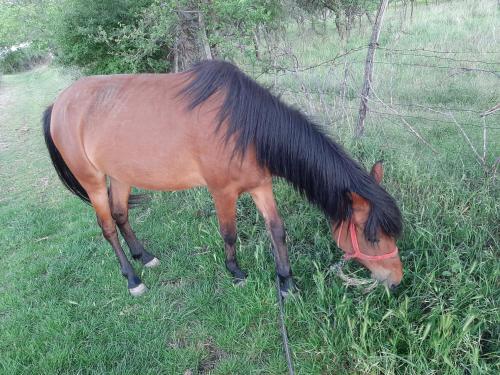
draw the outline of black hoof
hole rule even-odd
[[[160,263],[159,259],[155,257],[153,257],[149,262],[145,262],[144,265],[147,268],[154,268],[161,264]]]
[[[154,267],[155,266],[159,264],[159,260],[153,255],[145,251],[143,253],[136,258],[133,258],[139,260],[140,260],[142,264],[148,267]]]
[[[240,287],[246,285],[246,280],[247,282],[246,278],[233,278],[233,285]]]
[[[239,268],[237,269],[232,271],[231,273],[233,276],[233,281],[234,285],[241,286],[243,286],[246,282],[247,274],[240,269]]]
[[[139,277],[138,278],[135,274],[128,277],[126,276],[128,280],[128,289],[131,295],[135,297],[139,296],[143,294],[147,291],[147,287],[143,284]]]
[[[235,262],[227,262],[226,260],[226,267],[233,277],[235,281],[233,281],[235,285],[238,285],[243,284],[247,277],[247,274],[239,268],[238,264]]]
[[[288,296],[290,294],[298,291],[298,289],[295,284],[293,280],[292,276],[284,277],[279,276],[280,282],[280,292],[282,297],[284,298]]]
[[[142,295],[147,291],[147,287],[142,283],[137,286],[133,288],[129,288],[129,291],[132,296],[137,297],[141,296]]]

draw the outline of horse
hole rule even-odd
[[[285,230],[273,194],[273,177],[285,179],[310,202],[322,210],[330,222],[333,238],[347,259],[353,258],[370,270],[373,277],[393,289],[401,282],[403,268],[395,242],[402,229],[401,213],[394,199],[380,184],[383,174],[383,165],[378,161],[369,173],[355,161],[317,125],[299,111],[285,103],[229,62],[212,60],[198,63],[187,71],[173,74],[131,74],[84,77],[65,89],[45,111],[43,117],[44,138],[54,167],[63,184],[74,194],[93,207],[104,237],[115,251],[123,276],[127,279],[129,293],[136,297],[148,290],[134,270],[120,244],[117,227],[129,247],[132,258],[139,261],[146,267],[156,267],[160,260],[145,249],[130,226],[128,215],[129,208],[137,201],[137,196],[131,194],[131,187],[163,191],[173,191],[205,186],[213,198],[225,252],[225,265],[236,283],[242,283],[248,275],[238,265],[235,248],[236,238],[236,202],[241,194],[249,193],[264,219],[271,241],[281,291],[284,295],[295,288],[285,238]]]

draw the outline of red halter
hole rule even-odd
[[[397,246],[393,251],[382,255],[367,255],[361,252],[359,246],[355,226],[352,220],[349,223],[349,229],[352,247],[354,251],[353,253],[344,253],[343,259],[347,260],[352,259],[370,260],[374,261],[388,259],[393,257],[398,254],[398,250]],[[343,228],[344,223],[342,220],[340,227],[337,238],[337,245],[340,246],[340,239]]]

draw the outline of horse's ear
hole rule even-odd
[[[356,208],[369,208],[369,204],[368,200],[367,200],[358,194],[354,192],[351,192],[350,194],[352,202],[353,207]]]
[[[383,178],[383,176],[384,174],[382,161],[377,161],[373,166],[370,173],[374,178],[377,183],[380,184]]]
[[[351,191],[352,209],[352,219],[356,225],[363,225],[367,221],[370,209],[370,204],[367,200],[356,193]]]

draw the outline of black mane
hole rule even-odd
[[[228,120],[227,140],[234,135],[236,139],[235,152],[244,155],[249,146],[254,145],[258,163],[268,168],[272,174],[286,179],[311,202],[320,207],[333,222],[349,219],[351,213],[352,202],[349,192],[355,192],[369,201],[372,206],[365,229],[365,237],[372,242],[377,241],[377,232],[380,227],[388,235],[396,237],[401,233],[402,227],[401,215],[394,199],[355,161],[347,155],[343,148],[328,137],[313,123],[297,110],[288,106],[229,62],[211,60],[199,63],[187,72],[189,80],[180,93],[189,100],[189,109],[192,110],[216,93],[221,92],[226,96],[219,112],[219,127],[224,120]]]

